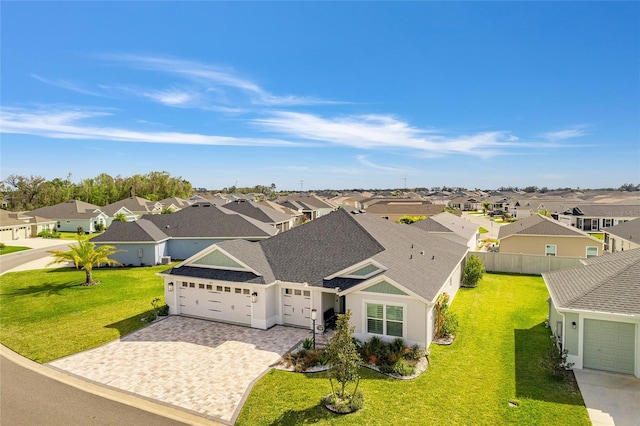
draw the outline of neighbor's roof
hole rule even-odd
[[[453,233],[462,237],[468,240],[476,236],[479,226],[475,225],[468,221],[448,212],[442,212],[442,213],[435,215],[423,220],[415,222],[411,225],[429,232],[438,233]]]
[[[105,243],[141,242],[157,242],[165,240],[170,237],[166,234],[150,221],[144,218],[133,222],[124,222],[114,221],[105,232],[93,238],[92,242]]]
[[[240,213],[265,223],[282,223],[291,220],[294,216],[285,214],[270,207],[248,200],[238,200],[222,205],[222,209],[228,209],[237,213]]]
[[[640,248],[628,251],[586,259],[584,266],[542,274],[553,301],[559,309],[582,310],[617,314],[640,315]]]
[[[573,215],[593,217],[609,217],[613,218],[618,217],[629,217],[636,218],[640,217],[640,205],[606,204],[580,204],[573,209]]]
[[[633,220],[621,223],[612,227],[606,228],[605,232],[618,237],[625,240],[632,241],[640,245],[640,218]]]
[[[501,226],[499,230],[498,239],[506,238],[515,235],[530,235],[561,236],[579,236],[592,238],[586,233],[580,230],[539,214],[536,214],[507,225]]]
[[[160,204],[137,196],[132,196],[109,204],[104,207],[105,211],[113,211],[115,212],[122,207],[126,208],[132,212],[144,212],[149,213],[160,210]]]
[[[26,213],[32,216],[38,216],[51,219],[89,219],[105,213],[102,212],[100,207],[80,200],[70,200],[55,205],[39,208]]]

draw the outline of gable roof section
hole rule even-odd
[[[105,232],[93,238],[92,241],[99,243],[115,243],[138,242],[158,242],[166,240],[170,237],[149,220],[143,218],[137,221],[131,222],[120,222],[114,221]]]
[[[126,207],[129,211],[134,212],[145,212],[149,213],[159,211],[161,206],[160,203],[151,201],[137,196],[132,196],[109,204],[104,207],[105,211],[111,211],[115,209],[116,212],[120,207]]]
[[[605,232],[618,237],[626,240],[635,242],[640,244],[640,218],[621,223],[612,227],[606,228],[604,230]]]
[[[100,207],[80,200],[70,200],[68,201],[51,206],[44,207],[30,211],[28,214],[34,216],[38,216],[51,219],[89,219],[104,214],[100,209]]]
[[[625,217],[636,218],[640,217],[640,206],[636,205],[606,204],[580,204],[573,209],[573,215],[593,217],[605,217],[610,218]]]
[[[553,300],[558,308],[572,310],[583,310],[608,313],[640,316],[640,249],[636,249],[625,252],[588,259],[583,266],[575,268],[542,274]]]
[[[411,225],[429,232],[439,233],[440,232],[449,232],[460,236],[468,240],[475,236],[479,227],[466,220],[448,212],[442,212],[442,213],[435,215],[423,220],[415,222]]]
[[[292,218],[292,216],[285,214],[264,205],[252,201],[244,200],[238,200],[226,204],[222,206],[223,209],[227,209],[248,216],[265,223],[280,223],[288,221]]]
[[[171,214],[151,215],[142,216],[153,223],[171,238],[265,238],[274,235],[278,232],[275,227],[232,211],[221,208],[209,203],[195,203]]]
[[[506,238],[515,235],[534,235],[557,236],[577,236],[593,238],[588,234],[580,230],[541,215],[536,214],[510,224],[502,226],[499,230],[498,239]]]

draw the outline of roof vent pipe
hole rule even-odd
[[[423,255],[426,253],[424,251],[420,251],[420,254]]]
[[[435,255],[432,256],[432,261],[436,260],[435,259]]]

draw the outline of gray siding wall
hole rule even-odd
[[[166,255],[166,242],[156,243],[150,243],[122,244],[112,244],[119,250],[123,250],[123,252],[116,253],[110,257],[126,266],[130,265],[139,266],[142,264],[147,265],[155,265],[161,262],[161,257]],[[103,245],[113,245],[111,244],[102,244],[96,243],[96,246]],[[139,250],[142,250],[142,258],[139,257]]]
[[[178,259],[183,260],[190,257],[213,244],[224,241],[225,240],[207,239],[195,239],[172,239],[168,241],[168,252],[172,259]]]

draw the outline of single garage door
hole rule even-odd
[[[211,284],[188,282],[182,282],[180,288],[180,314],[195,316],[203,318],[246,325],[251,325],[251,298],[249,289],[229,286],[223,286]]]
[[[585,319],[584,323],[583,358],[583,367],[614,372],[629,374],[634,374],[635,346],[635,325],[630,323]]]

